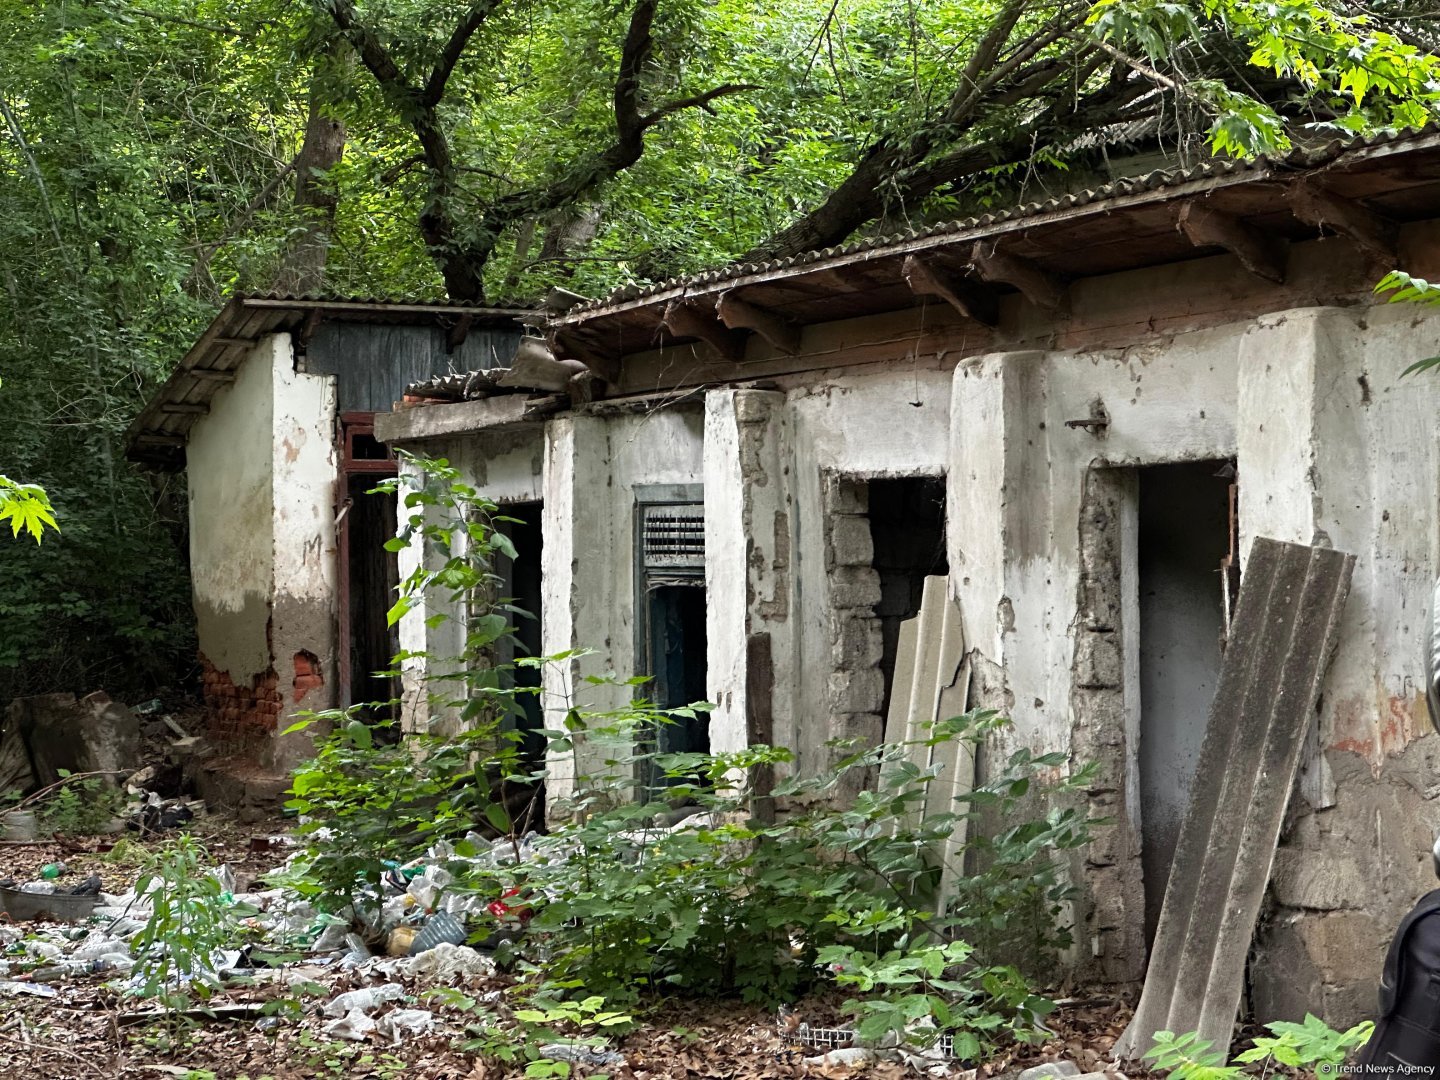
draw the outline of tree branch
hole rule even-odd
[[[492,12],[504,0],[477,0],[454,30],[432,72],[420,97],[421,104],[430,107],[438,105],[442,98],[449,78],[472,37]]]
[[[699,107],[713,115],[714,111],[708,108],[710,102],[720,97],[762,88],[758,84],[724,84],[706,92],[668,102],[642,118],[642,128],[647,130],[659,123],[669,116],[687,109]]]
[[[416,97],[416,92],[376,34],[357,19],[353,3],[349,0],[321,0],[322,5],[330,14],[336,26],[354,48],[367,68],[386,91],[402,93],[412,98]]]

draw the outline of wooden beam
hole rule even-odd
[[[1347,237],[1371,255],[1393,265],[1397,257],[1398,229],[1396,223],[1370,211],[1356,201],[1337,196],[1312,181],[1292,183],[1287,194],[1292,211],[1298,219],[1318,228],[1322,227]]]
[[[716,304],[717,315],[729,329],[745,329],[753,331],[782,353],[793,356],[801,351],[801,328],[784,317],[741,300],[732,291],[720,294]]]
[[[1248,272],[1268,281],[1283,285],[1286,268],[1286,244],[1282,239],[1247,226],[1237,218],[1191,201],[1182,207],[1178,221],[1181,230],[1195,246],[1218,246],[1233,255]]]
[[[994,245],[980,241],[975,244],[971,253],[971,264],[982,280],[1012,285],[1038,307],[1052,311],[1060,308],[1065,301],[1066,285],[1061,278],[1028,259],[999,251]]]
[[[707,344],[722,360],[738,363],[744,358],[744,343],[738,334],[727,329],[714,318],[704,314],[683,300],[677,299],[667,305],[662,322],[669,331],[677,336],[697,338]]]
[[[244,348],[248,348],[254,345],[255,341],[251,339],[219,336],[211,339],[211,344],[224,348],[240,347]]]
[[[132,441],[137,444],[164,446],[184,446],[185,438],[180,435],[149,432],[143,432],[134,436]]]
[[[916,254],[906,256],[902,268],[902,274],[913,293],[918,296],[934,296],[945,300],[961,315],[991,327],[998,325],[998,301],[993,293],[953,275],[940,267],[930,264]]]
[[[227,383],[234,382],[236,377],[236,372],[232,370],[219,370],[207,368],[192,368],[186,373],[195,378]]]
[[[200,403],[187,403],[165,402],[160,405],[160,412],[171,414],[188,414],[201,415],[208,414],[210,409],[208,404]]]

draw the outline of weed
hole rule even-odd
[[[1264,1063],[1267,1074],[1272,1063],[1296,1069],[1313,1070],[1318,1066],[1332,1071],[1343,1064],[1348,1054],[1366,1045],[1373,1033],[1374,1023],[1367,1021],[1341,1032],[1330,1028],[1315,1016],[1308,1013],[1302,1023],[1276,1021],[1265,1025],[1272,1035],[1256,1037],[1252,1047],[1236,1056],[1234,1064],[1228,1064],[1226,1054],[1193,1032],[1178,1034],[1162,1030],[1154,1035],[1152,1047],[1142,1056],[1153,1063],[1153,1069],[1175,1080],[1240,1080],[1248,1074],[1240,1065]]]

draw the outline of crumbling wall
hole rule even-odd
[[[857,741],[858,745],[875,745],[883,736],[884,681],[881,667],[882,641],[880,620],[875,610],[881,599],[880,575],[873,565],[874,551],[870,527],[866,481],[831,472],[825,476],[822,488],[824,563],[828,580],[830,603],[827,625],[830,649],[830,673],[827,683],[825,705],[829,713],[831,738]],[[839,793],[842,798],[856,794],[861,777],[851,772]],[[849,751],[836,749],[837,757]]]
[[[1078,536],[1080,576],[1072,634],[1075,648],[1070,706],[1074,725],[1071,750],[1074,767],[1092,766],[1095,774],[1086,791],[1088,815],[1106,823],[1092,827],[1093,840],[1084,850],[1079,876],[1085,883],[1085,901],[1077,907],[1081,937],[1088,942],[1082,976],[1108,983],[1134,983],[1143,977],[1145,960],[1144,883],[1142,874],[1139,802],[1135,758],[1140,733],[1133,691],[1135,672],[1127,672],[1126,654],[1136,610],[1127,600],[1125,572],[1134,572],[1135,546],[1132,509],[1136,496],[1133,470],[1094,467],[1085,472]],[[1127,673],[1133,690],[1127,698]]]
[[[1251,955],[1251,1003],[1258,1019],[1300,1019],[1307,1010],[1342,1026],[1373,1015],[1384,948],[1403,912],[1436,883],[1428,852],[1440,819],[1440,738],[1432,734],[1423,696],[1425,642],[1440,544],[1440,452],[1433,432],[1440,409],[1440,382],[1426,376],[1400,379],[1407,364],[1440,351],[1440,318],[1423,308],[1386,306],[1366,309],[1300,309],[1258,319],[1246,335],[1241,360],[1240,521],[1244,548],[1259,535],[1332,546],[1358,555],[1337,652],[1328,669],[1309,753],[1272,872],[1270,901]]]
[[[950,397],[950,366],[941,355],[913,357],[902,378],[893,372],[839,373],[819,384],[787,392],[793,442],[797,642],[793,673],[797,769],[812,773],[827,766],[833,758],[825,743],[832,738],[858,737],[871,742],[881,738],[884,685],[880,669],[879,625],[873,610],[880,597],[879,577],[870,565],[873,555],[862,482],[879,477],[940,476],[945,470]]]
[[[269,768],[284,770],[309,753],[309,735],[280,737],[281,719],[297,709],[324,709],[334,704],[336,567],[334,513],[336,467],[334,378],[297,373],[289,335],[277,334],[259,340],[237,370],[235,382],[220,391],[189,434],[187,458],[193,590],[210,734]],[[276,696],[281,688],[306,690],[297,698]],[[311,657],[297,667],[296,657]]]

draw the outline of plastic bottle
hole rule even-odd
[[[48,881],[53,881],[66,872],[68,868],[65,862],[61,861],[56,863],[48,864],[42,867],[39,873],[41,878]]]

